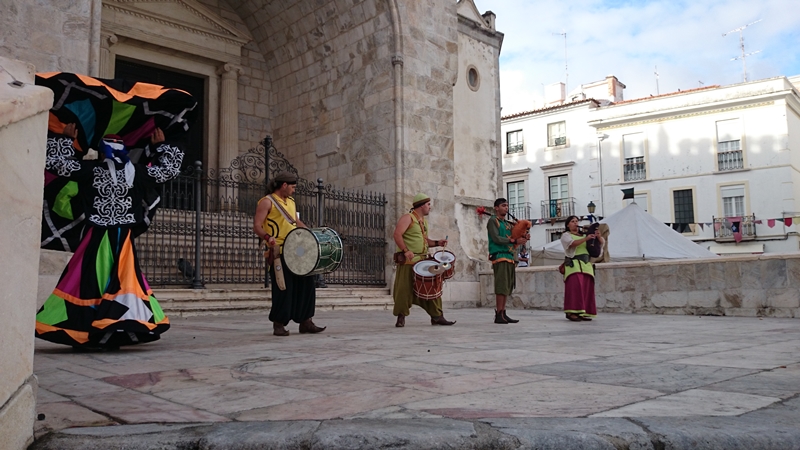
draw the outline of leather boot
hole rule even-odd
[[[291,333],[289,331],[285,329],[284,325],[276,322],[273,322],[273,334],[276,336],[287,336]]]
[[[299,327],[299,331],[301,334],[310,333],[318,333],[323,331],[328,327],[320,327],[316,326],[310,318],[300,323]]]
[[[499,310],[495,310],[495,316],[494,323],[497,324],[508,324],[508,322],[505,318],[502,310],[498,311]]]
[[[507,315],[506,310],[503,310],[502,313],[503,318],[509,323],[517,323],[520,321],[518,320],[512,319]]]
[[[400,314],[397,316],[397,320],[395,326],[398,327],[404,327],[405,324],[404,315]]]
[[[448,321],[445,319],[443,315],[442,316],[432,317],[431,320],[431,324],[434,325],[442,325],[447,326],[452,325],[456,323],[456,321]]]

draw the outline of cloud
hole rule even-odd
[[[796,0],[727,0],[691,2],[679,0],[628,1],[622,0],[573,0],[566,2],[535,0],[475,0],[480,11],[491,10],[497,15],[497,29],[505,34],[500,60],[500,71],[502,116],[542,106],[543,86],[565,80],[564,37],[558,33],[566,32],[568,90],[613,74],[627,86],[624,96],[628,99],[685,89],[714,84],[726,85],[742,82],[742,60],[730,61],[741,54],[738,31],[723,37],[723,33],[760,19],[762,20],[744,30],[745,52],[762,51],[746,59],[748,80],[800,74],[800,58],[796,49],[800,43],[800,18]],[[657,87],[654,71],[657,65],[659,75]]]

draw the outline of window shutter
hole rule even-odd
[[[718,121],[716,122],[717,130],[717,142],[736,141],[741,140],[741,128],[740,119],[729,119],[731,120]]]
[[[643,133],[637,133],[631,134],[623,135],[624,152],[624,158],[644,157],[644,137]]]

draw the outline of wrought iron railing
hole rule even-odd
[[[624,181],[631,181],[644,180],[646,177],[646,166],[644,161],[644,157],[633,157],[631,158],[625,158],[623,169],[623,177]]]
[[[508,145],[507,148],[507,154],[511,154],[523,152],[524,147],[522,143],[517,144],[513,145]]]
[[[754,240],[757,236],[756,231],[755,214],[749,216],[731,217],[713,217],[714,229],[714,238],[718,240],[736,240],[736,232],[740,233],[739,240]]]
[[[544,219],[562,219],[575,214],[575,197],[570,197],[565,199],[543,200],[541,203],[541,217]]]
[[[253,218],[258,201],[266,194],[268,181],[272,175],[283,170],[298,173],[271,144],[271,139],[267,138],[259,146],[236,158],[228,169],[203,171],[199,161],[180,176],[162,185],[162,204],[149,229],[136,242],[142,269],[151,285],[189,285],[200,289],[206,284],[264,284],[268,280],[260,241],[253,231]],[[344,258],[338,270],[323,276],[317,283],[377,285],[385,285],[385,198],[384,194],[351,192],[324,185],[321,178],[316,184],[300,178],[294,196],[301,219],[309,227],[327,226],[337,231],[343,242]]]
[[[532,220],[532,206],[530,202],[523,202],[519,203],[509,204],[509,213],[513,216],[520,220]]]
[[[718,152],[718,170],[721,171],[735,170],[744,168],[743,159],[743,152],[740,150],[736,150],[732,151]]]

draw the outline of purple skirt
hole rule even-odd
[[[564,313],[572,313],[593,318],[596,314],[595,289],[595,281],[593,276],[583,273],[573,273],[565,280]]]

